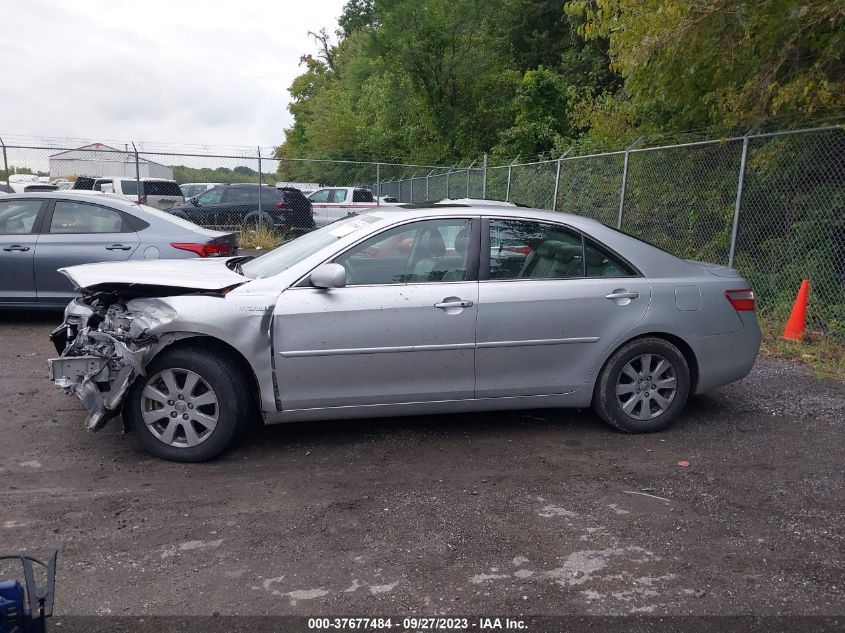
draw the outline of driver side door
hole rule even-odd
[[[474,365],[478,286],[477,278],[480,238],[480,221],[469,217],[416,221],[388,229],[356,245],[332,260],[347,269],[347,287],[326,289],[312,287],[307,279],[282,293],[276,305],[273,330],[276,378],[284,410],[458,400],[473,398],[475,385]]]

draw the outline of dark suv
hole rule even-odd
[[[258,226],[261,222],[278,230],[290,230],[296,232],[304,232],[315,228],[311,202],[297,189],[288,187],[276,188],[254,184],[230,184],[216,186],[201,193],[183,204],[172,207],[168,212],[203,226]],[[259,208],[259,187],[260,191],[260,211]]]

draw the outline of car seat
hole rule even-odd
[[[437,228],[432,228],[425,232],[419,241],[417,248],[418,258],[409,277],[409,282],[423,282],[432,280],[432,276],[437,276],[435,272],[446,252],[445,243],[441,234]]]
[[[469,232],[468,228],[464,228],[458,234],[455,239],[454,249],[460,257],[460,262],[454,262],[458,265],[452,265],[442,278],[442,281],[464,281],[466,273],[466,255],[468,247],[469,236]]]

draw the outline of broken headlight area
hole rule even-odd
[[[100,294],[75,300],[66,309],[64,323],[52,332],[51,339],[61,356],[48,360],[50,376],[56,386],[68,394],[77,396],[89,412],[85,425],[90,430],[97,431],[110,419],[118,415],[122,401],[135,378],[144,374],[144,368],[159,339],[148,332],[160,321],[161,314],[135,309],[116,295]]]

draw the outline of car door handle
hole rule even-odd
[[[469,300],[461,300],[457,301],[448,301],[437,303],[433,307],[440,309],[457,308],[464,308],[473,306],[473,301]]]
[[[106,250],[130,250],[131,246],[120,244],[114,244],[110,246],[105,246]]]
[[[616,292],[606,295],[606,299],[612,300],[619,299],[635,299],[639,298],[639,293],[635,291],[630,292],[628,291],[619,291],[621,292]]]
[[[4,247],[3,250],[9,252],[16,251],[20,252],[29,251],[31,247],[27,246],[15,245],[10,245],[12,246]]]

